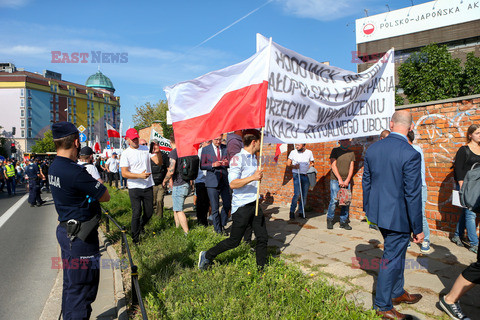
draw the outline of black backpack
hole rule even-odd
[[[187,181],[196,179],[198,174],[199,166],[200,161],[198,156],[194,155],[195,156],[189,156],[183,157],[179,159],[180,163],[180,168],[179,172],[183,180]]]

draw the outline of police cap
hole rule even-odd
[[[75,126],[75,125],[69,122],[60,122],[52,124],[51,129],[52,127],[52,133],[53,139],[59,139],[73,134],[78,133],[78,129]]]
[[[93,150],[90,147],[86,146],[82,148],[81,149],[79,155],[82,156],[89,156],[94,154]]]

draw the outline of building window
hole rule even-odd
[[[24,106],[24,100],[22,97],[20,101],[21,101],[21,106]]]
[[[30,99],[31,96],[31,90],[29,89],[27,89],[27,94]]]
[[[73,108],[74,112],[73,110],[74,115],[76,115],[76,106],[74,106]]]
[[[31,107],[32,103],[31,104],[31,100],[27,100],[27,106],[30,107]]]
[[[51,94],[50,101],[53,102],[54,100],[54,96],[55,95]]]
[[[29,119],[28,122],[28,127],[31,128],[32,126],[32,120]]]
[[[77,118],[75,114],[74,117],[74,122],[73,120],[74,124],[76,124],[77,120]]]
[[[20,95],[22,97],[24,97],[24,90],[22,87]]]
[[[67,104],[70,105],[71,103],[71,99],[69,96],[67,99]]]
[[[25,120],[23,119],[21,119],[21,128],[25,128]]]
[[[29,108],[27,111],[27,115],[29,118],[32,117],[32,109]]]
[[[25,130],[21,130],[21,137],[24,138],[25,136]]]
[[[50,111],[53,111],[54,109],[53,102],[50,102]]]
[[[54,120],[54,113],[50,113],[50,121],[53,122]]]
[[[76,98],[73,99],[73,103],[76,107]]]
[[[59,115],[57,112],[56,116],[56,120],[58,123],[59,119]]]
[[[55,97],[55,100],[58,104],[59,100],[59,96],[57,94]]]
[[[25,117],[25,110],[23,109],[21,109],[21,117]]]
[[[31,138],[32,136],[32,130],[30,129],[28,129],[28,138]]]

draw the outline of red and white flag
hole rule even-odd
[[[277,144],[276,146],[276,150],[274,158],[275,163],[276,162],[278,162],[279,155],[287,151],[288,147],[288,144]]]
[[[107,136],[110,138],[120,138],[120,133],[114,128],[110,124],[106,123],[107,132]]]
[[[96,136],[96,138],[94,146],[94,151],[98,153],[102,152],[101,151],[101,148],[98,136]]]
[[[212,139],[224,133],[249,128],[257,128],[265,126],[265,113],[268,84],[268,64],[271,47],[267,46],[245,61],[229,67],[209,73],[193,80],[182,82],[172,86],[164,88],[168,101],[169,108],[173,124],[177,150],[179,157],[197,154],[196,146],[201,142]]]

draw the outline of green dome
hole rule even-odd
[[[86,84],[87,87],[98,88],[107,90],[113,92],[115,91],[112,81],[99,70],[96,74],[92,75],[87,79]]]

